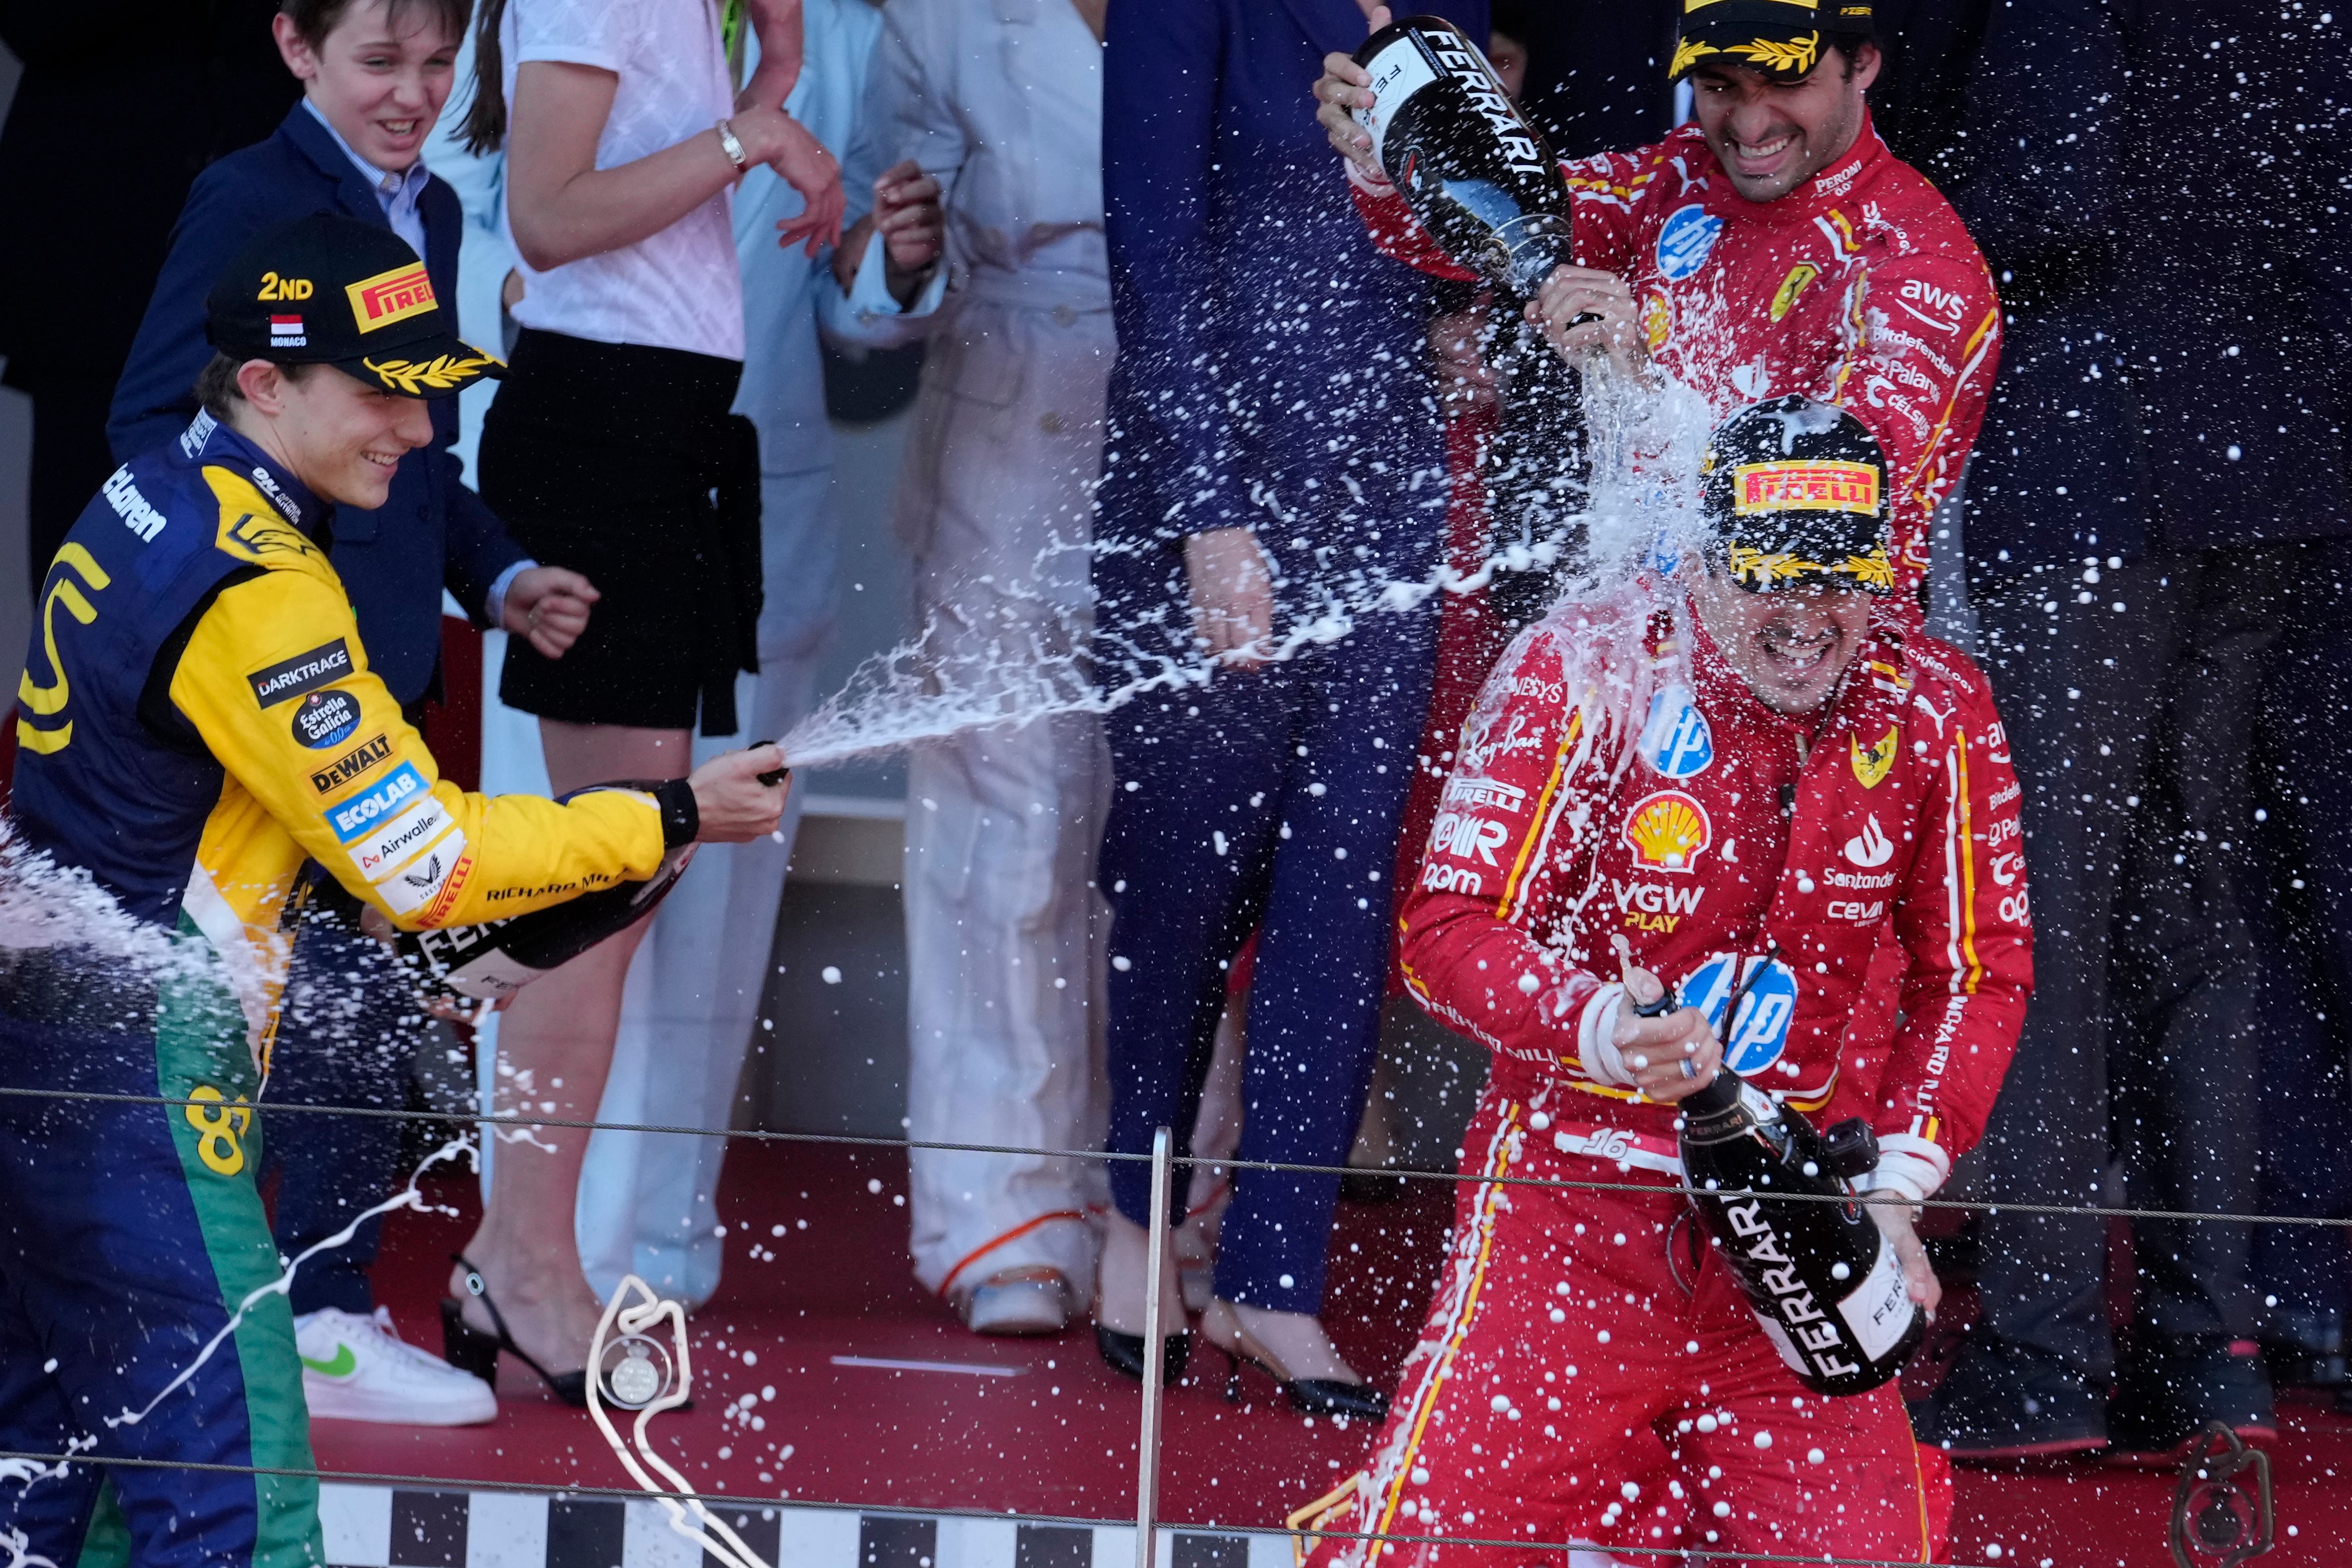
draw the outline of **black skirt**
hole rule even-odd
[[[675,349],[611,344],[526,328],[484,424],[479,458],[481,493],[525,551],[542,563],[578,570],[601,592],[584,633],[560,660],[544,659],[521,636],[509,639],[499,697],[518,710],[561,721],[674,730],[699,727],[705,735],[732,734],[738,727],[733,694],[736,672],[756,670],[756,627],[761,604],[758,446],[753,426],[730,411],[740,375],[740,363]]]

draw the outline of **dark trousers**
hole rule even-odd
[[[379,942],[331,918],[306,920],[297,936],[264,1105],[325,1105],[400,1109],[406,1103],[406,1073],[425,1032],[416,990]],[[290,1258],[337,1233],[395,1190],[403,1122],[385,1118],[266,1111],[270,1162],[279,1177],[272,1235],[281,1254]],[[380,1245],[381,1217],[362,1221],[352,1239],[301,1264],[289,1294],[296,1316],[331,1307],[363,1315],[374,1309],[369,1274]]]
[[[70,1099],[0,1098],[0,1449],[40,1455],[88,1445],[87,1459],[47,1479],[0,1482],[0,1553],[63,1564],[137,1563],[141,1568],[315,1568],[325,1562],[293,1330],[286,1302],[267,1289],[280,1274],[254,1176],[265,1141],[248,1109],[257,1086],[244,1014],[215,974],[182,973],[140,1008],[123,1001],[118,1028],[52,1021],[74,1007],[74,993],[136,983],[101,960],[67,963],[45,984],[0,994],[0,1083],[17,1088],[163,1098],[188,1104],[146,1105]]]
[[[2352,579],[2352,550],[2338,549],[2315,572],[2269,659],[2254,752],[2257,874],[2246,899],[2249,921],[2265,963],[2259,1014],[2263,1072],[2261,1212],[2333,1219],[2352,1216],[2352,1162],[2344,1157],[2352,1129],[2352,1074],[2347,1074],[2346,1029],[2352,1025],[2352,738],[2344,728],[2352,713],[2352,616],[2345,613]],[[2343,1228],[2266,1224],[2254,1233],[2254,1278],[2282,1309],[2303,1311],[2352,1310],[2352,1247]]]
[[[2243,906],[2252,809],[2250,755],[2264,662],[2282,616],[2296,614],[2328,544],[2282,544],[2151,555],[2118,567],[2073,565],[1972,584],[1990,674],[2025,792],[2026,857],[2037,932],[2035,995],[1985,1140],[1986,1196],[1995,1202],[2095,1205],[2110,1159],[2121,1155],[2136,1206],[2209,1212],[2252,1213],[2257,1198],[2259,1046],[2253,1021],[2260,971]],[[1984,1219],[1981,1283],[1986,1325],[2001,1339],[2046,1351],[2094,1379],[2114,1366],[2104,1306],[2105,1220],[1994,1211]],[[2140,1221],[2134,1228],[2140,1326],[2162,1335],[2252,1334],[2262,1310],[2249,1274],[2249,1227],[2200,1221]]]
[[[1112,1152],[1149,1152],[1156,1127],[1192,1128],[1233,960],[1254,928],[1262,931],[1249,996],[1241,1160],[1342,1164],[1356,1130],[1376,1045],[1390,953],[1396,837],[1428,701],[1436,617],[1427,611],[1368,614],[1346,640],[1252,671],[1219,671],[1208,684],[1143,696],[1106,718],[1118,783],[1098,875],[1114,908],[1107,1045]],[[1222,1230],[1215,1287],[1219,1296],[1276,1310],[1319,1311],[1338,1176],[1242,1170]],[[1150,1221],[1148,1165],[1112,1162],[1109,1184],[1120,1213],[1139,1225]],[[1179,1216],[1185,1185],[1178,1181],[1171,1195]]]

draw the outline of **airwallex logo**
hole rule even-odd
[[[322,815],[341,843],[350,845],[367,834],[373,825],[394,816],[413,798],[427,792],[426,784],[413,764],[404,763],[375,786],[328,810]]]

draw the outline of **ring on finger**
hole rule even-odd
[[[1682,1077],[1686,1079],[1696,1079],[1697,1075],[1694,1062],[1686,1057],[1679,1063]]]

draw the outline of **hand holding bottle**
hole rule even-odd
[[[1684,1005],[1645,1016],[1642,1012],[1667,1000],[1666,986],[1654,973],[1627,963],[1623,969],[1624,999],[1616,1012],[1612,1040],[1634,1087],[1648,1100],[1671,1104],[1698,1091],[1715,1079],[1722,1062],[1722,1048],[1702,1011]]]
[[[695,769],[689,779],[699,821],[696,842],[741,843],[772,833],[779,825],[791,783],[781,748],[771,742],[723,754]]]
[[[1863,1205],[1892,1247],[1901,1268],[1908,1299],[1918,1304],[1931,1320],[1940,1301],[1941,1288],[1914,1225],[1916,1210],[1907,1204],[1886,1201],[1867,1201]]]
[[[1638,374],[1648,367],[1648,344],[1638,320],[1633,291],[1621,277],[1596,269],[1562,264],[1553,269],[1527,310],[1527,317],[1562,357],[1572,362],[1603,356],[1622,369]]]

